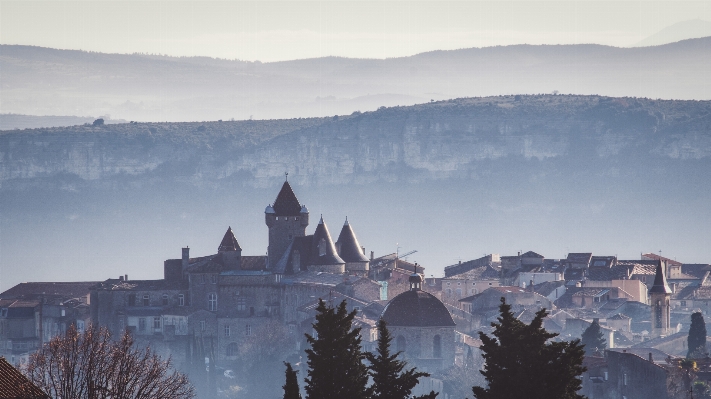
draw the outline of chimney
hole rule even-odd
[[[124,281],[124,276],[119,276],[119,281]]]
[[[186,248],[182,248],[182,269],[184,272],[187,268],[189,264],[189,246],[184,247]]]
[[[362,252],[365,257],[366,254],[365,247],[363,246],[361,246]]]
[[[649,352],[649,362],[654,363],[652,352]]]
[[[374,251],[370,251],[370,260],[372,261],[374,258]]]
[[[128,281],[128,276],[126,273],[124,276],[124,281]]]

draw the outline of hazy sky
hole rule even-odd
[[[334,55],[352,57],[384,58],[409,55],[436,49],[451,49],[525,43],[536,44],[596,43],[627,47],[674,23],[694,19],[711,20],[711,0],[699,1],[478,1],[460,2],[438,1],[263,1],[259,2],[163,1],[72,1],[22,2],[0,1],[0,43],[34,45],[47,47],[121,53],[137,52],[183,56],[199,55],[232,59],[271,61]]]

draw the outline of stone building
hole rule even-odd
[[[409,278],[410,290],[397,296],[390,301],[383,312],[382,317],[386,322],[391,333],[396,350],[402,352],[405,359],[412,365],[423,371],[434,372],[448,368],[454,364],[455,354],[455,324],[450,313],[442,302],[432,295],[422,290],[423,279],[419,274],[413,273]]]
[[[654,338],[661,336],[666,336],[674,333],[671,327],[670,298],[672,293],[667,283],[665,273],[662,266],[662,261],[658,260],[654,282],[653,286],[649,290],[651,310],[652,330],[650,335]]]

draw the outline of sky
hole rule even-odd
[[[112,53],[144,53],[177,56],[198,56],[266,62],[329,56],[360,58],[385,58],[407,56],[427,51],[518,44],[554,44],[595,43],[623,47],[632,45],[674,23],[696,19],[711,21],[711,1],[378,1],[188,1],[19,1],[0,1],[0,44],[17,44]]]

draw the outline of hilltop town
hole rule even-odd
[[[190,374],[205,367],[200,359],[207,357],[231,379],[248,352],[278,346],[280,355],[297,359],[306,345],[303,333],[310,333],[319,299],[334,304],[346,301],[349,311],[357,310],[356,325],[361,327],[363,350],[373,350],[377,338],[376,321],[383,316],[392,331],[396,347],[411,364],[434,375],[421,384],[445,393],[451,389],[440,377],[451,368],[478,361],[478,331],[491,332],[502,296],[512,306],[519,320],[529,323],[542,307],[549,311],[543,326],[562,340],[576,340],[594,321],[600,325],[608,346],[587,357],[582,391],[591,399],[620,389],[617,380],[643,391],[650,387],[667,391],[668,382],[678,377],[678,357],[685,356],[690,317],[695,310],[708,315],[711,296],[711,264],[686,264],[652,253],[642,253],[639,259],[627,260],[604,254],[570,252],[565,259],[550,259],[533,251],[504,256],[493,254],[447,266],[443,277],[425,277],[425,266],[406,261],[407,253],[378,255],[368,252],[356,235],[358,220],[334,221],[342,226],[338,235],[332,235],[326,222],[330,215],[319,215],[313,234],[306,234],[314,219],[305,204],[300,202],[287,180],[275,198],[263,211],[270,244],[266,255],[244,255],[238,237],[246,233],[228,227],[214,254],[192,254],[189,247],[182,248],[177,258],[164,260],[162,280],[131,280],[127,274],[97,281],[21,283],[0,294],[0,354],[15,363],[26,362],[29,354],[74,323],[81,332],[91,324],[104,326],[117,336],[126,328],[141,342],[172,358],[177,368]]]

